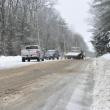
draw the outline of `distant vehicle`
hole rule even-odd
[[[59,59],[60,55],[58,50],[49,50],[45,53],[44,58],[46,59],[50,59],[48,60],[52,59],[56,59],[54,58]]]
[[[78,47],[72,47],[72,48],[71,52],[66,53],[64,56],[65,58],[70,59],[84,59],[84,55],[85,56],[83,51]]]
[[[25,62],[27,60],[29,63],[30,61],[31,60],[36,59],[39,63],[40,60],[44,61],[44,53],[41,49],[40,46],[36,45],[27,45],[29,46],[25,46],[24,49],[21,50],[22,62]]]

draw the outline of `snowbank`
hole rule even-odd
[[[97,59],[95,63],[94,61],[94,65],[96,68],[95,67],[94,79],[95,83],[93,93],[93,103],[91,107],[91,110],[110,110],[110,69],[109,65],[110,67],[110,62],[107,60],[101,59]],[[103,58],[107,58],[108,59],[110,55],[108,54],[106,55],[104,55]]]
[[[110,60],[110,53],[108,53],[100,57],[101,58],[108,60]]]
[[[36,63],[37,62],[22,62],[21,57],[21,56],[0,56],[0,69],[10,68],[14,67],[18,67],[22,66]]]
[[[22,62],[22,60],[21,56],[0,56],[0,69],[5,69],[9,68],[18,67],[29,65],[38,63],[40,63],[36,61],[38,60],[31,60],[31,62]],[[43,61],[46,63],[49,62],[53,61],[52,62],[54,61],[52,60],[48,60]],[[55,61],[60,61],[58,60],[54,60]]]

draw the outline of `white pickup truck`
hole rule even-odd
[[[21,50],[22,62],[25,62],[27,60],[29,63],[30,61],[31,60],[36,59],[39,63],[40,60],[44,61],[44,53],[41,49],[40,46],[36,45],[29,45],[27,46],[26,46]]]

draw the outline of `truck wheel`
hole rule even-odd
[[[28,62],[30,62],[30,58],[28,58]]]
[[[44,59],[41,60],[44,61]]]
[[[40,62],[40,58],[37,58],[37,61]]]
[[[51,60],[51,58],[48,59]]]
[[[84,59],[84,56],[82,56],[82,59]]]
[[[59,57],[57,57],[57,60],[59,60]]]
[[[25,58],[23,56],[22,58],[22,62],[25,62]]]

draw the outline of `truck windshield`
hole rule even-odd
[[[27,47],[25,48],[27,49],[38,49],[38,46],[29,46]]]
[[[72,47],[71,50],[73,52],[80,52],[80,48],[78,47]]]

